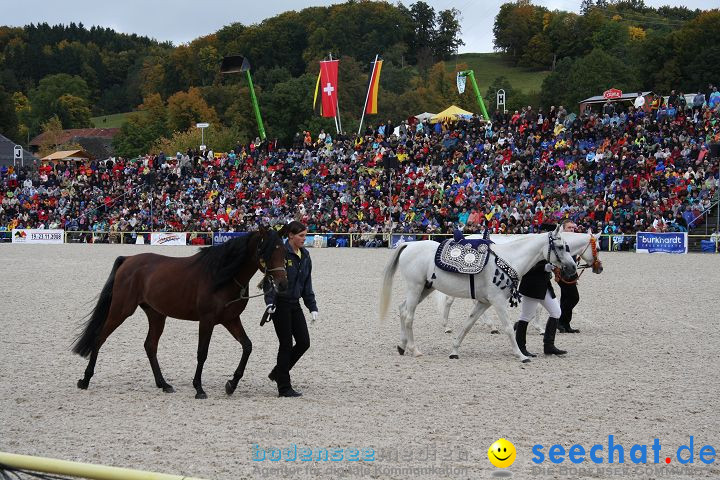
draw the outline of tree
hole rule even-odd
[[[58,98],[57,103],[57,114],[64,128],[86,128],[92,125],[90,120],[91,116],[87,101],[74,95],[66,94]]]
[[[430,55],[430,60],[433,50],[433,42],[435,35],[436,16],[433,8],[423,1],[419,0],[411,6],[410,13],[413,29],[413,36],[410,48],[410,52],[414,52],[416,56],[415,59],[426,58]],[[428,68],[430,63],[418,66],[423,69]]]
[[[554,59],[551,42],[548,36],[541,32],[533,36],[528,45],[525,52],[520,60],[519,64],[524,67],[541,70],[545,70],[552,67]]]
[[[433,46],[433,52],[436,58],[440,60],[448,59],[451,55],[456,54],[459,47],[465,44],[460,37],[461,30],[459,19],[460,12],[455,8],[441,11],[437,16],[437,29],[434,35]]]
[[[494,42],[495,48],[510,54],[517,63],[524,54],[527,46],[532,38],[543,30],[543,21],[547,8],[532,5],[529,0],[517,0],[516,2],[503,4],[495,18],[493,32],[495,37]]]
[[[167,120],[169,131],[184,131],[191,127],[194,127],[196,122],[207,122],[217,124],[219,121],[215,110],[209,106],[203,98],[198,88],[193,87],[186,92],[180,92],[176,93],[169,98],[167,104]]]
[[[49,75],[42,79],[37,88],[30,91],[29,98],[31,106],[31,131],[37,131],[38,127],[54,115],[59,115],[63,113],[69,119],[67,108],[71,107],[82,119],[82,115],[78,109],[82,110],[82,102],[85,102],[86,109],[90,93],[87,83],[82,77],[66,74]],[[73,99],[65,98],[61,104],[60,99],[67,95],[74,97]]]
[[[18,118],[16,113],[15,104],[12,97],[0,86],[0,134],[1,134],[17,142],[18,140]]]

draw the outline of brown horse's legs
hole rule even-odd
[[[242,378],[247,362],[252,351],[252,343],[246,333],[241,323],[240,318],[236,318],[223,324],[231,334],[242,346],[242,357],[232,379],[227,382],[225,387],[227,395],[231,395],[237,387],[239,380]]]
[[[149,324],[149,330],[144,345],[147,354],[149,359],[157,387],[162,388],[165,393],[173,393],[174,389],[171,385],[167,383],[162,374],[157,358],[157,349],[159,341],[164,329],[166,317],[148,306],[142,306],[148,318]]]
[[[111,310],[107,320],[104,325],[101,333],[98,339],[97,344],[91,354],[89,362],[84,373],[84,378],[78,381],[77,386],[82,389],[87,389],[89,385],[90,380],[94,374],[95,367],[99,350],[106,340],[114,331],[129,315],[125,316],[115,316],[111,306]]]
[[[96,347],[92,352],[90,356],[89,362],[85,370],[83,379],[78,380],[77,386],[81,389],[87,389],[89,385],[89,382],[94,373],[94,370],[98,354],[99,348],[100,347]]]
[[[208,354],[210,340],[214,326],[210,321],[201,318],[199,322],[199,337],[197,357],[197,366],[193,384],[197,392],[195,398],[198,399],[206,399],[207,396],[202,387],[202,383],[201,378],[203,366]]]

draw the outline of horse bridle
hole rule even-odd
[[[243,300],[247,300],[265,295],[264,288],[265,281],[269,281],[271,289],[277,293],[277,286],[271,273],[277,271],[285,271],[287,276],[287,272],[285,267],[266,268],[266,264],[264,259],[261,256],[262,245],[258,245],[256,254],[259,258],[258,262],[260,271],[264,273],[264,274],[257,286],[259,289],[263,289],[263,292],[255,295],[249,295],[245,285],[243,285],[235,278],[233,278],[235,284],[240,287],[240,293],[239,297],[228,302],[224,305],[227,307],[233,303]],[[282,245],[279,245],[275,248],[282,248]]]
[[[557,248],[555,244],[556,238],[551,232],[548,237],[549,238],[548,247],[547,262],[554,266],[556,268],[562,268],[562,261],[557,251]],[[551,260],[551,253],[555,253],[556,259],[560,262],[560,266],[553,264]]]
[[[598,253],[597,240],[593,235],[590,235],[590,240],[578,257],[576,264],[576,268],[581,271],[574,280],[566,280],[559,276],[560,280],[564,283],[569,284],[576,284],[586,269],[590,268],[594,270],[601,268],[602,263],[599,259]],[[593,256],[593,260],[592,264],[580,264],[582,257],[589,247],[590,248]]]

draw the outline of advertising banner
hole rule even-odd
[[[688,251],[688,241],[687,232],[669,232],[665,233],[643,232],[637,232],[636,237],[637,238],[636,249],[637,253],[665,253],[686,254]]]
[[[151,235],[151,245],[187,245],[187,232],[152,232]]]
[[[37,244],[60,244],[64,243],[64,230],[60,229],[12,229],[12,243]]]

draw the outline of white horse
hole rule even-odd
[[[478,316],[490,307],[494,306],[510,340],[513,351],[522,362],[529,362],[529,358],[522,354],[517,344],[507,308],[508,301],[518,285],[513,285],[508,276],[499,272],[495,261],[505,262],[514,272],[518,281],[532,266],[543,259],[561,268],[566,277],[576,276],[577,267],[575,262],[566,250],[564,241],[559,236],[560,225],[554,232],[527,236],[503,245],[492,245],[488,265],[478,275],[451,273],[437,268],[434,259],[439,243],[431,240],[400,244],[394,251],[385,269],[380,302],[380,318],[385,319],[392,292],[393,278],[398,266],[406,283],[406,297],[400,308],[401,337],[398,352],[402,355],[406,350],[418,357],[421,353],[415,344],[413,329],[414,316],[417,305],[436,289],[452,297],[476,298],[472,316]],[[455,340],[451,358],[457,358],[457,350],[465,334],[460,334]],[[474,283],[474,292],[470,289]]]
[[[600,238],[600,234],[593,235],[591,230],[587,233],[559,232],[568,247],[570,255],[577,255],[586,263],[579,268],[591,268],[594,273],[599,274],[603,271],[602,263],[599,259],[598,248]],[[452,333],[452,329],[448,325],[450,309],[456,298],[437,291],[436,298],[437,305],[441,312],[442,324],[445,333]],[[498,244],[510,243],[523,235],[490,235],[490,240]],[[538,323],[539,316],[537,314],[532,323],[535,328],[542,333],[545,327]],[[488,315],[485,315],[482,323],[492,327],[493,326]],[[465,237],[467,239],[480,239],[484,237],[478,234]],[[467,320],[474,324],[481,315],[479,315],[473,320]],[[498,333],[494,329],[492,333]]]

